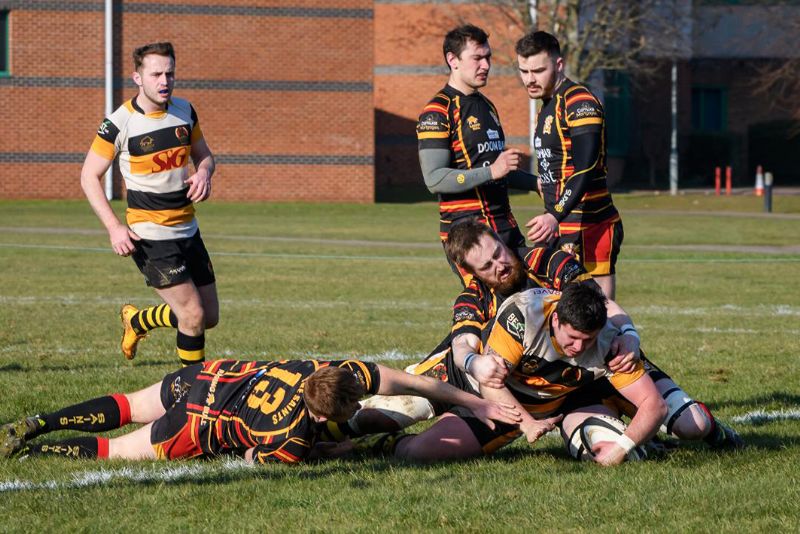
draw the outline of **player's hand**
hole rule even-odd
[[[554,216],[549,213],[545,213],[535,217],[528,222],[526,226],[529,230],[527,234],[528,241],[535,243],[547,243],[558,235],[558,222]]]
[[[556,424],[561,421],[563,415],[557,416],[541,420],[531,419],[520,425],[520,429],[524,433],[529,444],[535,443],[540,437],[556,428]]]
[[[141,239],[138,235],[125,225],[121,224],[109,230],[109,238],[113,249],[116,254],[125,257],[127,257],[135,251],[135,246],[134,241],[138,241]]]
[[[629,373],[633,371],[637,363],[640,359],[640,345],[638,337],[629,335],[621,335],[615,337],[612,341],[610,348],[610,352],[615,355],[613,359],[608,362],[608,369],[615,373]]]
[[[491,429],[495,430],[495,425],[493,421],[496,421],[512,425],[518,425],[522,420],[522,416],[518,409],[513,405],[491,401],[475,397],[476,402],[471,406],[468,407],[475,417],[485,424]]]
[[[508,370],[504,359],[498,355],[491,354],[487,355],[478,355],[471,361],[469,373],[482,385],[498,389],[504,387],[505,381],[508,374]]]
[[[615,442],[607,441],[601,441],[594,444],[592,448],[592,457],[595,462],[604,466],[615,466],[621,464],[625,459],[627,455],[626,451]]]
[[[518,170],[521,162],[522,153],[520,150],[511,148],[504,151],[499,155],[495,162],[490,165],[491,175],[493,180],[497,180],[503,178],[510,172],[514,170]]]
[[[193,202],[198,202],[208,199],[211,193],[211,177],[206,169],[200,169],[186,180],[185,183],[189,184],[189,188],[187,192],[187,198]]]

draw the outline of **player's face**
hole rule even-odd
[[[547,52],[544,51],[526,58],[518,55],[518,66],[521,79],[531,99],[547,99],[552,97],[563,75],[563,61],[560,57],[555,59],[551,58]]]
[[[575,329],[571,325],[559,322],[557,313],[554,313],[552,319],[554,336],[557,344],[567,357],[574,358],[579,356],[585,351],[593,346],[596,342],[600,330],[589,333],[585,333]]]
[[[488,43],[480,45],[469,39],[459,57],[451,54],[448,57],[448,62],[451,68],[451,74],[462,86],[471,89],[475,91],[487,84],[491,63],[491,50]]]
[[[505,245],[490,235],[484,234],[479,241],[465,256],[466,263],[475,276],[490,287],[495,288],[513,280],[518,270],[519,261]]]
[[[147,102],[138,101],[140,105],[147,104],[163,110],[171,97],[175,81],[175,64],[172,57],[150,54],[143,58],[141,68],[133,74],[133,79],[141,89],[139,93]]]

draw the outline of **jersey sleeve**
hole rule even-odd
[[[567,126],[569,127],[571,137],[578,136],[589,133],[600,135],[602,131],[604,116],[603,109],[600,103],[594,95],[585,87],[578,85],[568,91],[565,95],[565,112]]]
[[[524,350],[524,339],[525,327],[524,316],[515,304],[509,304],[504,306],[497,318],[489,336],[486,346],[509,363],[512,368],[518,365],[522,357]]]
[[[416,128],[419,150],[430,149],[450,149],[450,135],[451,127],[448,114],[449,99],[444,94],[437,94],[425,107],[419,117]]]
[[[113,160],[118,150],[117,140],[120,133],[120,130],[114,122],[110,118],[106,118],[101,123],[91,146],[91,151],[108,160]]]
[[[377,394],[380,384],[380,375],[377,364],[369,362],[365,362],[358,360],[342,360],[338,361],[331,361],[328,365],[345,368],[353,372],[356,377],[364,387],[366,394],[372,395]]]
[[[641,360],[636,363],[635,367],[631,372],[625,373],[613,373],[609,371],[607,375],[608,379],[614,387],[618,390],[627,386],[635,382],[645,374],[645,370],[643,362]]]
[[[475,282],[471,282],[457,298],[453,306],[453,322],[451,333],[453,337],[463,334],[472,334],[480,338],[482,330],[485,326],[488,319],[486,312],[481,305],[480,291]]]
[[[192,126],[191,139],[190,137],[191,145],[198,141],[204,138],[199,122],[198,116],[194,107],[190,105],[191,112]]]
[[[253,461],[261,464],[265,464],[278,462],[291,464],[300,462],[307,456],[310,451],[311,446],[309,442],[298,437],[290,437],[289,439],[281,441],[257,445],[253,452]]]
[[[542,246],[544,247],[525,248],[520,250],[520,256],[522,256],[527,267],[528,278],[541,287],[561,291],[569,283],[580,283],[593,281],[591,276],[580,262],[572,255],[560,249]]]

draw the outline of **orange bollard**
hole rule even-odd
[[[726,196],[730,196],[732,188],[732,171],[731,166],[726,166],[725,173],[725,186]]]
[[[720,196],[721,188],[721,168],[716,166],[715,171],[715,196]]]
[[[756,172],[755,193],[756,196],[763,196],[764,192],[764,175],[762,166],[758,164]]]

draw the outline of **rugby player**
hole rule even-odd
[[[120,311],[123,327],[121,348],[125,358],[134,359],[139,341],[153,328],[168,327],[177,329],[176,347],[179,359],[185,366],[204,361],[205,330],[216,325],[219,317],[219,307],[214,274],[209,256],[200,234],[193,203],[206,200],[211,193],[211,181],[215,168],[214,158],[204,138],[195,109],[188,101],[172,96],[175,82],[175,53],[171,43],[163,42],[141,46],[133,51],[134,69],[132,77],[138,88],[138,95],[127,101],[101,123],[84,163],[81,175],[81,185],[92,208],[107,230],[113,251],[120,256],[131,256],[148,284],[165,303],[140,310],[127,303]],[[120,222],[108,202],[100,182],[117,155],[127,191],[126,223]],[[189,170],[190,158],[196,168],[192,175]]]
[[[0,427],[0,456],[48,455],[75,458],[106,458],[175,460],[231,454],[245,458],[249,462],[267,463],[274,462],[294,463],[308,458],[317,440],[319,431],[326,420],[345,421],[355,413],[360,398],[367,394],[396,395],[411,394],[462,406],[491,428],[495,426],[491,419],[511,424],[522,420],[518,411],[474,396],[432,378],[412,375],[376,364],[354,360],[332,361],[253,361],[215,360],[182,368],[149,387],[134,393],[109,395],[70,406],[52,413],[28,417]],[[61,430],[73,430],[97,433],[122,427],[131,423],[144,423],[141,428],[117,438],[81,437],[43,443],[30,441],[40,435]]]
[[[508,194],[509,187],[526,190],[535,190],[537,185],[533,175],[520,170],[521,152],[515,149],[505,149],[505,137],[496,108],[479,90],[487,84],[491,63],[491,50],[486,32],[475,26],[468,24],[455,28],[446,34],[443,44],[444,58],[450,72],[447,84],[432,98],[422,111],[416,128],[421,169],[426,185],[431,192],[438,195],[440,211],[440,238],[445,242],[450,227],[458,221],[471,217],[476,217],[497,232],[509,247],[524,246],[525,240],[511,212]],[[466,285],[465,274],[451,263],[451,267]]]
[[[615,265],[623,238],[622,222],[607,187],[606,138],[604,111],[598,99],[584,86],[566,78],[558,40],[547,32],[534,31],[519,40],[516,49],[520,76],[530,99],[542,99],[543,105],[538,115],[534,138],[534,148],[538,163],[539,177],[545,212],[529,220],[527,237],[530,242],[551,243],[574,254],[583,264],[610,300],[615,297]]]

